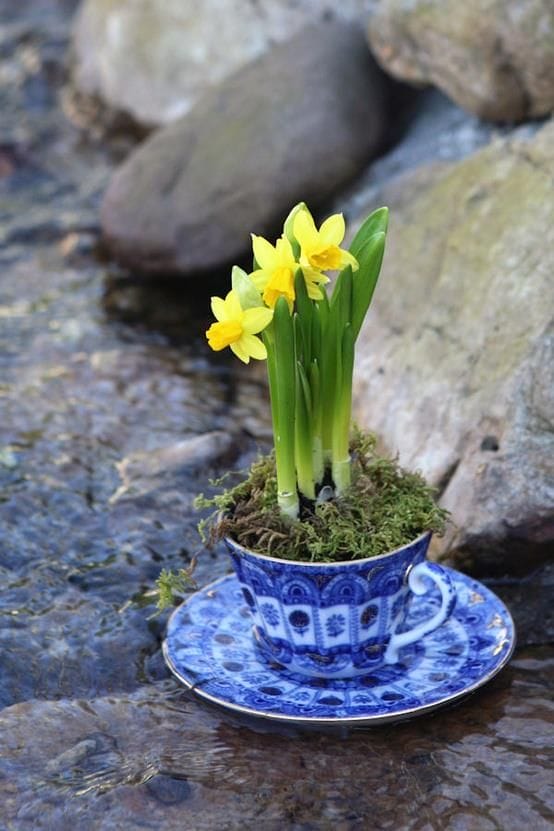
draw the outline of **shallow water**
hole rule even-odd
[[[291,730],[264,731],[263,725],[243,723],[197,703],[167,680],[144,686],[134,692],[87,700],[37,701],[17,705],[5,711],[1,730],[8,747],[3,765],[6,779],[0,782],[6,820],[19,829],[176,828],[292,828],[491,829],[522,828],[528,823],[539,830],[552,827],[551,742],[546,728],[552,719],[551,686],[554,679],[554,660],[550,650],[522,650],[509,668],[483,692],[454,709],[404,725],[346,734],[301,734]]]
[[[507,829],[552,827],[551,729],[554,658],[551,622],[551,569],[521,581],[495,581],[494,588],[510,603],[519,625],[521,647],[509,668],[481,692],[457,707],[412,723],[369,731],[306,733],[245,721],[196,701],[168,676],[159,649],[166,618],[149,618],[153,609],[127,603],[150,587],[162,566],[186,565],[198,547],[192,500],[214,474],[242,465],[268,441],[268,409],[261,375],[209,354],[202,336],[208,316],[207,297],[217,282],[136,282],[103,259],[98,233],[97,204],[112,167],[132,141],[117,135],[106,141],[78,131],[61,111],[72,113],[64,87],[69,12],[75,4],[42,0],[17,4],[0,0],[0,102],[0,517],[0,705],[0,827],[8,829],[238,829]],[[228,561],[219,553],[201,556],[196,578],[202,584],[226,572]],[[395,149],[394,170],[403,156]]]

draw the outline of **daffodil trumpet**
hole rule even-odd
[[[383,258],[388,212],[385,207],[373,212],[360,227],[348,250],[341,247],[345,233],[345,224],[341,213],[328,217],[318,228],[306,204],[300,203],[292,209],[284,224],[283,233],[273,244],[260,236],[252,235],[254,267],[250,274],[235,266],[232,272],[232,288],[225,298],[212,297],[212,310],[216,319],[206,332],[209,345],[216,351],[229,347],[241,361],[267,359],[277,476],[277,500],[283,515],[296,520],[302,505],[314,505],[321,494],[339,497],[351,486],[349,450],[352,408],[352,386],[355,344],[374,292]],[[339,273],[330,294],[328,271]]]

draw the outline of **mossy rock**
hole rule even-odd
[[[554,543],[552,526],[554,437],[552,427],[554,376],[553,282],[554,264],[554,123],[548,123],[530,139],[501,139],[459,163],[417,171],[390,185],[378,198],[392,210],[388,246],[375,300],[359,342],[355,392],[357,418],[364,427],[375,430],[404,466],[417,469],[441,491],[441,504],[451,511],[454,522],[436,550],[438,557],[452,556],[461,567],[479,572],[528,570],[552,554]],[[362,207],[361,216],[373,207],[373,203]]]

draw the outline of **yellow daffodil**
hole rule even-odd
[[[261,236],[252,235],[252,242],[254,255],[259,268],[250,274],[252,281],[258,290],[262,292],[263,300],[269,307],[273,308],[278,298],[284,296],[291,309],[295,299],[294,276],[298,266],[289,241],[285,238],[281,237],[274,246]]]
[[[290,241],[284,236],[278,239],[274,247],[261,236],[252,235],[252,239],[254,255],[259,268],[251,274],[251,279],[258,290],[262,292],[264,302],[273,309],[279,296],[284,296],[291,312],[295,298],[294,278],[299,265],[295,258]],[[302,269],[306,284],[308,294],[311,299],[320,300],[322,295],[319,285],[328,282],[328,278],[318,271],[308,266]]]
[[[212,324],[206,333],[209,345],[215,351],[219,351],[229,346],[236,356],[245,363],[249,363],[250,357],[262,360],[267,357],[266,346],[256,334],[266,328],[273,316],[273,310],[261,306],[254,308],[243,309],[237,293],[231,290],[224,299],[217,297],[211,297],[211,307],[217,322]]]
[[[320,286],[329,282],[329,278],[319,270],[306,265],[301,266],[304,277],[309,298],[313,300],[321,300],[323,296],[323,293]]]
[[[294,235],[300,246],[300,263],[304,269],[310,267],[314,269],[323,271],[334,270],[341,270],[350,265],[355,272],[358,268],[358,263],[354,256],[339,246],[345,236],[345,222],[342,214],[335,214],[326,219],[318,230],[310,213],[305,209],[297,212],[294,218],[293,227]]]

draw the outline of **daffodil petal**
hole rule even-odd
[[[254,256],[261,269],[270,269],[274,266],[276,255],[275,248],[263,237],[252,234],[252,244]]]
[[[238,296],[241,306],[244,310],[258,307],[262,305],[262,301],[259,290],[255,287],[251,279],[242,268],[235,265],[232,270],[232,289]]]
[[[235,291],[231,290],[226,296],[225,301],[225,313],[228,315],[228,319],[241,321],[243,312],[238,295]]]
[[[233,343],[238,341],[243,335],[243,330],[241,324],[236,321],[226,321],[222,322],[213,323],[206,332],[206,337],[211,348],[215,351],[219,351]]]
[[[275,261],[276,259],[275,265],[278,266],[292,268],[295,263],[295,260],[291,244],[287,238],[282,237],[277,240],[275,248],[276,256]]]
[[[272,319],[273,315],[273,310],[261,306],[245,310],[242,321],[243,332],[249,335],[253,335],[265,329]]]
[[[338,214],[335,214],[327,218],[322,224],[319,230],[320,239],[327,245],[334,245],[339,246],[343,239],[345,234],[345,222],[342,213]]]
[[[292,208],[284,223],[283,230],[284,235],[292,244],[294,240],[294,220],[299,211],[308,211],[307,205],[303,202],[300,202]]]
[[[307,210],[302,210],[297,213],[294,220],[293,229],[294,235],[302,249],[311,247],[318,244],[318,233],[315,226],[313,218]]]
[[[263,291],[269,279],[270,275],[268,272],[262,269],[258,269],[250,274],[250,277],[254,285],[259,291]]]
[[[247,364],[249,363],[250,357],[248,353],[242,344],[244,338],[244,334],[240,340],[230,344],[230,348],[237,357],[243,362]]]
[[[342,269],[349,265],[351,266],[353,271],[357,271],[359,269],[359,265],[357,260],[350,252],[340,248],[341,254],[341,263],[340,268]]]
[[[310,282],[306,284],[307,293],[309,298],[312,300],[323,300],[323,292],[317,283]]]
[[[302,265],[302,269],[307,285],[310,281],[324,285],[330,282],[330,278],[326,275],[320,271],[308,265],[306,266]]]
[[[215,318],[219,321],[224,321],[227,319],[226,314],[226,307],[225,302],[222,298],[213,296],[211,299],[211,308]]]
[[[308,295],[311,300],[319,300],[323,299],[323,291],[321,286],[329,282],[329,278],[314,268],[306,267],[302,269],[304,276]]]
[[[238,342],[245,352],[247,354],[251,357],[258,360],[263,360],[267,358],[267,351],[265,345],[259,338],[252,334],[244,334]]]

